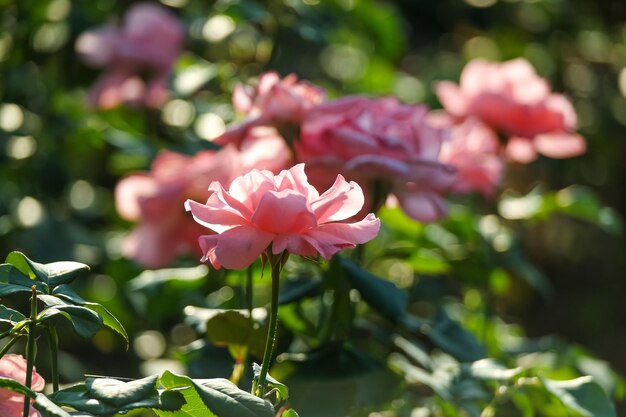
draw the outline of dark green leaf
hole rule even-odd
[[[354,263],[341,257],[340,264],[346,272],[352,286],[358,290],[363,298],[370,306],[383,315],[396,322],[401,322],[406,313],[406,309],[408,304],[408,294],[390,282],[382,279],[370,273]]]
[[[319,294],[321,290],[321,282],[318,280],[304,278],[288,280],[281,284],[278,304],[282,306],[294,302],[307,298],[313,297]]]
[[[4,305],[0,305],[0,322],[5,322],[9,324],[13,325],[18,322],[27,319],[24,315],[17,311],[6,307]]]
[[[119,408],[123,405],[142,400],[146,397],[156,392],[156,383],[159,376],[155,375],[143,379],[125,382],[110,378],[91,378],[86,380],[85,384],[89,393],[98,399],[110,403]]]
[[[98,314],[99,314],[103,321],[104,325],[110,328],[122,336],[125,340],[128,348],[129,338],[124,328],[114,315],[110,313],[107,308],[99,304],[86,301],[75,292],[68,285],[62,284],[55,288],[52,293],[55,296],[67,302],[88,308]]]
[[[166,371],[161,378],[161,384],[167,389],[181,389],[187,403],[182,409],[175,414],[166,412],[156,411],[159,416],[185,416],[202,417],[207,416],[228,417],[232,416],[243,417],[274,417],[274,411],[272,405],[268,402],[240,389],[229,381],[224,379],[217,379],[195,380]]]
[[[35,400],[34,406],[37,410],[47,412],[48,416],[57,417],[71,417],[71,415],[49,399],[46,395],[37,392]]]
[[[16,251],[11,253],[6,257],[6,262],[11,264],[20,270],[23,274],[27,275],[32,279],[36,279],[52,287],[69,282],[80,276],[87,274],[90,270],[89,266],[81,263],[69,261],[57,262],[46,264],[42,264],[32,261],[22,253]]]
[[[32,285],[36,285],[38,293],[48,293],[48,286],[41,282],[30,279],[28,275],[24,274],[17,268],[10,264],[0,264],[0,297],[20,292],[25,293],[30,293]]]
[[[559,381],[542,378],[542,381],[547,390],[557,397],[566,407],[576,412],[585,417],[615,417],[616,414],[614,406],[602,388],[589,376],[585,376],[573,380]]]
[[[124,382],[109,378],[87,379],[86,384],[80,384],[57,392],[49,396],[58,404],[71,407],[79,411],[97,415],[110,414],[118,412],[125,412],[136,409],[154,409],[175,411],[180,409],[185,402],[183,397],[178,391],[165,391],[161,393],[156,389],[157,375],[129,382]]]
[[[444,308],[439,309],[434,321],[430,327],[425,328],[422,326],[419,330],[423,331],[434,344],[461,362],[472,362],[484,358],[486,354],[485,347],[479,343],[475,336],[466,330],[449,316]]]
[[[82,337],[87,338],[93,337],[102,326],[103,322],[102,318],[96,313],[88,308],[66,304],[65,302],[54,296],[40,295],[37,297],[49,306],[49,307],[39,314],[38,321],[45,322],[63,317],[70,321],[75,332]]]

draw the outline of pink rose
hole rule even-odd
[[[7,378],[15,380],[25,386],[26,380],[27,362],[21,355],[9,354],[5,354],[0,360],[0,377]],[[18,417],[22,416],[24,404],[24,396],[7,389],[0,388],[0,416],[5,417]],[[45,380],[33,368],[31,385],[31,389],[35,391],[43,391],[45,384]],[[41,417],[41,414],[31,406],[29,414],[30,417]]]
[[[185,208],[192,213],[195,220],[216,233],[200,237],[199,242],[204,254],[202,261],[209,261],[215,268],[244,269],[252,263],[265,251],[270,249],[275,256],[285,251],[303,256],[315,256],[319,254],[327,260],[339,251],[369,241],[377,235],[381,223],[371,212],[361,221],[352,223],[342,222],[360,211],[364,202],[362,190],[355,182],[347,182],[339,175],[332,187],[321,195],[308,183],[303,164],[299,164],[276,175],[268,171],[253,170],[233,181],[227,191],[219,182],[213,182],[209,189],[213,193],[204,205],[188,199]]]
[[[233,143],[240,144],[244,139],[251,128],[257,126],[279,126],[286,123],[300,123],[308,111],[325,100],[325,93],[322,89],[307,82],[298,81],[296,74],[291,74],[281,79],[277,73],[269,72],[261,75],[255,89],[248,86],[238,85],[233,92],[233,105],[236,111],[247,117],[241,122],[232,124],[224,134],[214,141],[220,144]]]
[[[492,196],[503,175],[504,164],[500,156],[498,136],[492,130],[477,119],[470,118],[458,124],[454,124],[454,120],[444,112],[431,112],[428,116],[429,123],[440,128],[447,128],[451,130],[448,139],[444,141],[439,158],[441,162],[456,167],[457,171],[456,180],[452,186],[451,193],[469,193],[475,191],[481,192],[486,197]]]
[[[166,9],[154,3],[137,3],[128,9],[122,26],[109,25],[83,33],[77,40],[76,49],[83,60],[89,65],[96,67],[105,67],[105,71],[90,92],[88,97],[90,104],[106,109],[115,107],[124,103],[152,107],[159,107],[167,99],[167,83],[174,64],[180,53],[184,37],[184,29],[175,16]]]
[[[296,153],[298,161],[305,162],[314,184],[324,184],[339,173],[370,187],[366,196],[370,204],[366,207],[376,210],[389,192],[397,198],[403,209],[409,216],[421,221],[433,221],[447,214],[447,206],[443,196],[454,182],[455,172],[453,167],[443,164],[438,160],[440,149],[446,131],[432,127],[426,121],[427,110],[426,106],[405,105],[390,97],[375,99],[359,96],[351,96],[338,100],[324,103],[307,113],[302,126],[301,140],[296,143]]]
[[[115,195],[117,211],[123,219],[140,223],[122,242],[122,255],[135,260],[144,267],[155,268],[168,266],[177,256],[200,251],[197,244],[198,237],[205,231],[183,209],[183,204],[186,199],[205,199],[210,194],[207,190],[211,181],[218,181],[227,184],[238,175],[253,168],[265,168],[277,171],[287,166],[289,152],[281,139],[266,132],[254,132],[259,138],[242,144],[243,150],[240,152],[230,145],[218,151],[203,151],[191,157],[167,151],[160,153],[153,163],[150,172],[136,173],[123,178],[116,186]]]
[[[476,117],[489,126],[509,136],[506,153],[510,159],[520,162],[529,162],[535,159],[538,153],[555,158],[565,158],[583,154],[586,150],[586,144],[582,137],[574,133],[577,122],[576,114],[571,104],[563,95],[551,93],[550,88],[545,80],[537,76],[532,66],[525,59],[517,59],[502,63],[494,63],[479,59],[475,59],[468,64],[461,75],[459,86],[449,81],[439,82],[436,88],[438,97],[449,114],[461,120],[471,116]]]

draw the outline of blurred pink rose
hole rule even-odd
[[[231,144],[218,151],[203,151],[191,157],[167,151],[160,153],[153,163],[150,172],[136,173],[123,178],[116,186],[115,195],[117,211],[123,219],[140,223],[122,242],[122,255],[135,260],[144,267],[153,268],[168,266],[179,255],[200,252],[197,243],[198,238],[205,230],[195,222],[183,209],[183,204],[186,199],[206,199],[209,195],[208,187],[215,180],[228,185],[232,179],[253,168],[266,168],[277,172],[289,164],[288,151],[283,141],[277,137],[256,132],[259,138],[242,144],[243,151],[238,151]]]
[[[164,8],[154,3],[137,3],[128,9],[122,26],[107,25],[84,33],[77,39],[76,50],[86,64],[96,67],[104,67],[105,71],[90,91],[88,98],[90,104],[106,109],[116,107],[124,103],[158,108],[167,98],[167,83],[174,64],[180,53],[184,38],[184,28],[174,15]]]
[[[320,88],[304,81],[299,81],[294,73],[282,78],[274,72],[269,72],[261,75],[255,89],[248,86],[238,85],[233,92],[233,105],[236,111],[247,117],[241,122],[232,124],[224,134],[214,141],[220,144],[233,143],[239,145],[244,139],[250,129],[256,126],[279,126],[286,123],[300,123],[308,111],[325,100],[325,92]]]
[[[12,379],[17,381],[23,385],[26,383],[26,377],[27,363],[24,357],[20,355],[10,354],[5,354],[0,360],[0,377]],[[24,396],[7,389],[0,388],[0,416],[5,417],[21,417],[23,412],[24,404]],[[35,391],[43,391],[45,384],[45,380],[33,368],[31,385],[31,389]],[[41,417],[41,414],[31,406],[29,414],[30,417]]]
[[[253,263],[271,245],[271,252],[276,255],[286,251],[303,256],[315,256],[319,254],[327,260],[340,251],[369,241],[377,235],[381,223],[371,212],[363,220],[352,223],[340,222],[353,216],[362,209],[364,201],[362,190],[357,183],[346,181],[339,175],[332,187],[321,195],[308,183],[303,164],[299,164],[276,175],[268,171],[253,170],[233,181],[227,191],[219,182],[212,183],[210,189],[213,193],[205,205],[189,200],[184,204],[197,222],[217,233],[203,236],[198,240],[204,254],[202,261],[209,261],[216,268],[243,269]]]
[[[405,105],[390,97],[375,99],[359,96],[351,96],[338,100],[324,103],[307,113],[302,126],[301,140],[295,143],[298,162],[305,162],[313,184],[322,186],[339,173],[368,187],[366,197],[368,210],[376,210],[389,192],[395,196],[406,213],[413,218],[422,221],[434,221],[446,215],[447,205],[443,197],[454,181],[456,171],[453,167],[440,163],[438,159],[441,145],[445,135],[445,130],[435,128],[426,123],[427,107],[417,105]]]
[[[504,164],[500,156],[499,141],[494,131],[475,118],[469,118],[458,124],[454,124],[454,120],[442,110],[428,114],[428,120],[433,126],[450,129],[450,135],[443,143],[439,158],[441,162],[451,165],[457,168],[456,180],[451,189],[451,193],[467,193],[475,191],[480,192],[487,197],[492,196],[503,175]]]
[[[552,93],[546,81],[538,76],[531,65],[525,60],[520,58],[502,63],[494,63],[479,59],[472,60],[465,68],[461,76],[459,85],[449,81],[442,81],[436,86],[437,94],[447,112],[458,119],[464,119],[471,116],[477,117],[487,125],[509,136],[506,151],[507,156],[513,160],[524,163],[534,160],[538,153],[555,158],[565,158],[580,155],[586,151],[586,144],[583,138],[575,133],[577,118],[572,105],[563,95]]]

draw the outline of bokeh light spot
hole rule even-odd
[[[224,121],[221,117],[214,113],[206,113],[199,116],[196,121],[195,126],[195,130],[197,135],[201,138],[207,140],[212,140],[216,138],[225,132],[226,126]]]
[[[485,8],[490,7],[496,4],[498,0],[465,0],[468,4],[474,7]]]
[[[16,216],[19,223],[24,227],[31,227],[35,226],[41,222],[43,218],[44,214],[44,209],[42,205],[39,201],[32,197],[26,196],[20,200],[16,208]]]
[[[421,102],[425,97],[426,90],[423,83],[415,77],[405,74],[400,74],[395,81],[394,92],[402,102],[413,104]]]
[[[626,67],[624,67],[620,72],[618,78],[618,83],[619,89],[622,95],[626,98]]]
[[[13,136],[7,141],[6,148],[6,152],[9,157],[20,160],[21,159],[25,159],[31,156],[35,153],[37,148],[36,141],[30,136]]]
[[[192,104],[187,101],[178,99],[169,102],[164,106],[162,116],[164,122],[170,126],[181,127],[186,127],[191,124],[195,116],[195,110]]]
[[[46,11],[46,15],[49,20],[54,21],[60,21],[66,18],[69,14],[71,10],[71,4],[69,0],[53,0],[48,6]]]
[[[203,24],[202,34],[205,39],[212,42],[218,42],[224,39],[228,36],[234,31],[236,27],[235,23],[232,18],[224,15],[217,15],[208,19],[204,25]]]
[[[500,50],[495,42],[489,38],[482,36],[477,36],[467,40],[463,46],[463,53],[467,60],[478,58],[483,58],[496,61],[501,59],[501,54]]]
[[[36,31],[32,41],[33,47],[37,52],[54,52],[61,48],[68,39],[69,31],[67,24],[63,23],[45,23]]]
[[[5,131],[14,131],[18,129],[23,125],[24,119],[24,113],[20,106],[16,104],[12,103],[3,104],[0,108],[0,128]]]
[[[159,331],[148,330],[140,334],[135,338],[133,346],[136,353],[141,359],[146,360],[154,359],[160,357],[165,352],[166,346],[166,342],[164,337]]]
[[[72,184],[69,194],[69,198],[71,206],[76,209],[80,210],[85,209],[89,207],[94,203],[95,199],[95,192],[91,184],[86,181],[82,180],[78,180]]]
[[[320,57],[322,67],[328,75],[339,80],[351,82],[357,81],[363,77],[366,72],[369,61],[367,55],[362,51],[354,47],[343,45],[332,45],[323,50]]]

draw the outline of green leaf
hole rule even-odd
[[[542,381],[547,390],[555,396],[568,408],[576,412],[585,417],[617,417],[614,406],[602,388],[588,376],[572,379],[574,380],[559,381],[543,378]]]
[[[102,326],[103,321],[99,314],[87,308],[68,304],[56,297],[48,295],[39,295],[38,298],[44,302],[49,307],[40,313],[37,320],[44,323],[50,320],[54,320],[63,317],[70,321],[75,332],[80,336],[86,338],[92,338]]]
[[[48,416],[57,417],[71,417],[71,415],[49,399],[46,395],[40,393],[36,393],[36,397],[35,399],[34,406],[37,410],[46,412]]]
[[[9,264],[0,264],[0,297],[20,292],[25,293],[31,293],[31,286],[36,285],[38,293],[48,293],[49,291],[47,285],[41,282],[33,280],[26,274],[23,273],[13,265]]]
[[[136,409],[146,409],[175,411],[180,409],[185,403],[183,396],[175,390],[159,392],[156,387],[158,376],[152,376],[138,380],[125,382],[110,378],[88,378],[84,384],[79,384],[55,393],[50,396],[57,404],[71,407],[79,411],[99,415],[113,414],[119,412],[125,412]]]
[[[278,400],[287,400],[289,397],[289,390],[287,386],[274,378],[268,373],[266,376],[266,382],[269,387],[273,389],[276,389],[278,394],[277,397]],[[261,371],[261,367],[258,363],[253,363],[253,368],[254,380],[258,381]]]
[[[21,313],[15,310],[6,307],[0,304],[0,322],[5,322],[11,325],[13,325],[20,321],[26,320],[26,317]]]
[[[184,416],[203,417],[228,417],[232,416],[243,417],[274,417],[274,411],[271,403],[240,389],[228,380],[220,379],[193,380],[185,376],[180,376],[167,371],[161,376],[161,384],[167,389],[179,389],[183,394],[187,403],[181,410],[174,413],[156,411],[159,416],[174,417]]]
[[[299,417],[298,413],[293,409],[289,409],[282,413],[281,417]]]
[[[154,375],[142,379],[126,382],[111,378],[91,378],[86,380],[85,385],[88,391],[97,399],[110,403],[119,408],[123,405],[139,401],[155,392],[158,375]]]
[[[449,316],[445,309],[440,308],[437,313],[434,322],[429,325],[420,324],[416,321],[415,325],[411,324],[411,321],[405,320],[405,324],[417,331],[423,332],[434,344],[461,362],[472,362],[484,358],[486,354],[485,347],[479,343],[475,336],[464,328]]]
[[[216,345],[236,345],[248,347],[254,356],[262,357],[264,351],[267,328],[259,326],[250,318],[237,311],[227,310],[218,313],[206,321],[206,333],[209,340]]]
[[[139,275],[128,282],[128,285],[131,291],[140,291],[148,293],[155,293],[161,290],[162,286],[166,284],[170,284],[188,288],[195,288],[203,284],[209,269],[204,265],[200,265],[192,268],[168,268],[156,270],[146,270]]]
[[[13,379],[9,378],[0,377],[0,388],[8,389],[9,390],[31,398],[35,398],[36,393],[31,390],[17,381]]]
[[[300,278],[296,279],[287,280],[283,283],[281,285],[278,303],[281,306],[307,298],[313,297],[317,295],[321,292],[321,281],[308,278]]]
[[[35,279],[44,283],[52,287],[62,284],[68,283],[72,281],[76,278],[87,274],[90,270],[89,266],[81,263],[69,261],[57,262],[46,264],[42,264],[32,261],[21,252],[13,251],[6,257],[6,262],[12,264],[24,274],[29,276],[31,279]]]
[[[100,304],[86,301],[81,297],[70,287],[68,285],[62,284],[55,288],[52,293],[55,296],[65,301],[88,308],[98,314],[103,319],[103,324],[116,332],[122,336],[126,342],[127,349],[129,345],[129,338],[127,332],[117,318],[105,307]]]
[[[345,271],[353,287],[357,289],[363,298],[370,306],[383,315],[394,321],[399,322],[404,318],[408,304],[408,294],[390,282],[382,279],[374,275],[352,262],[344,258],[340,258],[340,264]]]

